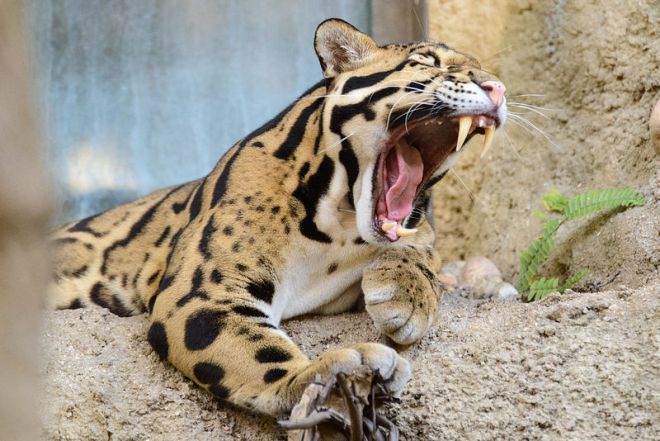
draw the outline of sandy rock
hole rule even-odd
[[[403,393],[401,402],[389,408],[388,417],[397,421],[404,440],[460,439],[465,440],[518,440],[657,439],[657,379],[660,375],[660,365],[653,344],[660,329],[660,284],[641,289],[553,296],[541,302],[525,303],[480,302],[446,294],[438,320],[425,338],[402,353],[413,365],[413,379]],[[250,415],[217,402],[169,365],[158,360],[146,341],[147,317],[119,318],[97,308],[46,313],[43,331],[45,405],[43,411],[45,440],[239,440],[262,441],[286,438],[273,419]],[[285,329],[311,358],[329,348],[380,339],[365,312],[326,317],[311,317],[286,323]]]

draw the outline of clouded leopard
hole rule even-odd
[[[64,226],[54,233],[57,261],[49,295],[50,305],[62,309],[98,304],[123,317],[147,311],[151,325],[146,337],[157,354],[216,397],[261,413],[274,414],[288,411],[311,380],[366,365],[379,370],[393,391],[400,392],[412,374],[409,363],[392,348],[372,342],[326,352],[310,361],[279,327],[280,321],[306,313],[332,314],[345,311],[362,301],[376,328],[399,344],[411,344],[422,337],[436,316],[440,287],[435,275],[441,263],[433,246],[433,231],[424,215],[431,189],[457,160],[462,146],[472,136],[483,135],[486,149],[495,130],[505,122],[505,86],[473,58],[441,44],[428,42],[380,46],[345,21],[331,19],[320,24],[313,39],[324,77],[271,120],[236,143],[204,178],[155,192],[143,198]]]

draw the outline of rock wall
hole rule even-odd
[[[660,157],[654,150],[649,133],[649,115],[660,94],[660,3],[656,0],[622,0],[614,4],[603,0],[528,1],[522,0],[498,0],[491,2],[433,1],[429,2],[430,36],[478,57],[486,68],[495,71],[506,84],[510,111],[519,113],[539,130],[511,118],[484,159],[480,159],[478,141],[473,141],[455,171],[438,186],[434,199],[438,247],[445,259],[452,260],[474,255],[484,255],[492,258],[508,279],[516,275],[519,255],[540,231],[540,222],[531,215],[543,194],[555,187],[569,195],[590,189],[610,187],[633,187],[647,195],[648,205],[621,213],[594,217],[560,229],[558,247],[547,270],[556,273],[574,273],[588,266],[592,271],[589,280],[600,285],[614,278],[613,285],[640,286],[657,279],[660,262],[660,203]],[[546,108],[539,110],[545,117],[513,103],[526,103]]]

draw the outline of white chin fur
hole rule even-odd
[[[375,163],[366,168],[361,181],[361,185],[359,191],[359,197],[356,206],[356,222],[358,231],[361,237],[367,242],[371,243],[378,242],[378,238],[374,236],[373,229],[373,222],[372,215],[374,208],[372,198],[373,198],[372,179],[375,167]]]

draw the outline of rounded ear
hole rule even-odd
[[[372,38],[360,31],[350,24],[340,19],[333,18],[322,22],[317,28],[315,35],[314,46],[325,77],[332,78],[339,74],[359,67],[365,63],[378,52],[379,48]]]

